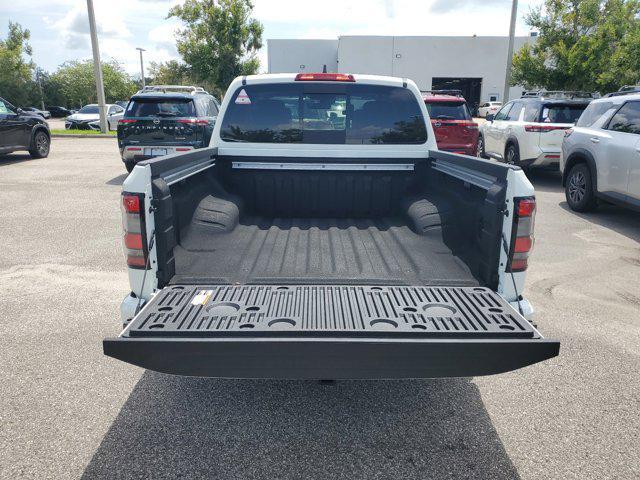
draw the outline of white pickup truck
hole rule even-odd
[[[416,84],[403,78],[339,74],[278,74],[236,78],[224,98],[209,148],[142,161],[124,182],[122,197],[125,251],[132,293],[123,300],[121,311],[124,329],[118,337],[104,339],[104,354],[142,367],[170,374],[242,378],[343,379],[418,378],[485,375],[509,371],[557,356],[560,342],[544,338],[531,322],[533,307],[522,297],[528,256],[533,244],[535,204],[534,189],[519,167],[438,151],[426,108]]]

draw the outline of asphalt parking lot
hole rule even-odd
[[[239,381],[172,377],[145,371],[103,356],[101,338],[119,333],[118,303],[129,290],[121,246],[119,194],[125,176],[114,139],[54,139],[49,159],[31,160],[24,153],[0,157],[0,365],[0,478],[318,478],[633,479],[640,475],[640,215],[608,205],[589,215],[576,214],[567,208],[557,173],[541,172],[530,175],[537,190],[536,242],[525,293],[537,310],[537,324],[542,332],[563,342],[559,358],[500,376],[465,379],[389,382],[338,382],[330,386],[313,382]]]

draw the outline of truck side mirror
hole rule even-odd
[[[486,119],[487,122],[492,122],[494,119],[494,114],[487,114]]]

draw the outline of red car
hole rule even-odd
[[[459,91],[441,90],[423,91],[423,98],[430,116],[432,124],[436,137],[436,141],[439,149],[456,153],[477,156],[478,138],[479,134],[478,125],[473,119],[470,113],[465,100]]]

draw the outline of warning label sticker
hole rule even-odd
[[[195,296],[191,302],[191,305],[197,306],[198,305],[205,305],[209,300],[212,295],[213,291],[214,290],[200,290],[196,296]]]
[[[236,104],[251,104],[251,101],[248,95],[245,90],[246,89],[242,89],[239,93],[235,101]]]

